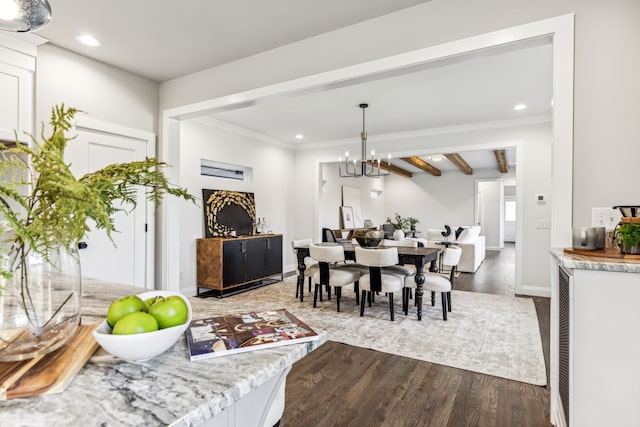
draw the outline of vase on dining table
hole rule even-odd
[[[393,239],[396,240],[404,240],[405,236],[405,235],[404,231],[400,229],[396,229],[393,234]]]

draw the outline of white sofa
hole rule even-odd
[[[455,242],[462,250],[461,258],[457,268],[460,272],[474,273],[485,259],[485,237],[480,235],[481,230],[479,226],[473,226],[469,227],[463,227],[464,229],[460,234],[456,240],[455,233],[452,229],[449,240]],[[445,230],[435,229],[427,229],[427,247],[442,248],[442,245],[435,243],[445,240],[441,233]]]

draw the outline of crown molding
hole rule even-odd
[[[263,142],[284,148],[296,150],[296,148],[294,144],[277,139],[258,132],[257,132],[238,126],[207,116],[202,116],[191,119],[192,120],[220,130],[226,131],[250,138]]]

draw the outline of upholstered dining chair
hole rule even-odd
[[[361,275],[359,271],[353,268],[348,264],[336,265],[345,261],[344,249],[341,245],[329,246],[323,246],[310,244],[310,255],[314,260],[318,261],[318,270],[313,273],[312,277],[315,284],[313,307],[317,307],[318,291],[322,301],[322,287],[326,286],[335,288],[335,292],[337,311],[340,312],[340,302],[342,294],[342,287],[353,283],[356,296],[356,304],[358,301],[358,283]]]
[[[368,266],[370,272],[360,277],[360,283],[361,294],[360,299],[360,316],[364,316],[365,302],[365,296],[370,307],[373,297],[372,293],[377,291],[386,293],[389,299],[390,315],[390,321],[394,320],[393,294],[403,290],[405,274],[398,273],[397,270],[389,270],[388,267],[394,267],[398,262],[398,252],[396,247],[371,249],[356,247],[355,250],[356,258],[356,262],[361,265]]]
[[[337,239],[334,234],[332,230],[328,228],[322,228],[322,242],[337,242]]]
[[[311,292],[312,277],[314,272],[318,271],[318,263],[310,257],[305,257],[304,261],[305,267],[304,276],[308,278],[308,282],[309,292]],[[292,240],[291,244],[293,252],[297,260],[297,252],[296,247],[305,246],[312,244],[312,239],[300,239],[298,240]],[[300,289],[296,285],[296,293],[295,297],[298,298],[299,292],[303,292],[304,288]]]
[[[382,247],[405,247],[418,248],[418,242],[416,241],[404,239],[405,240],[398,240],[382,239]],[[407,275],[415,273],[415,265],[405,266],[397,265],[388,267],[387,270],[393,270],[400,274]]]
[[[442,301],[443,319],[445,322],[447,319],[447,312],[451,312],[451,291],[453,287],[458,264],[462,253],[462,249],[456,246],[445,247],[443,252],[442,261],[443,265],[451,266],[450,274],[448,278],[438,273],[426,273],[423,287],[425,291],[431,291],[431,302],[433,307],[435,304],[435,293],[440,292]],[[405,277],[403,293],[403,307],[405,315],[408,314],[408,309],[409,291],[416,288],[415,278],[415,274]]]

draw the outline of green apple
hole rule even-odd
[[[117,321],[112,331],[112,334],[117,335],[123,335],[136,334],[155,331],[158,331],[158,324],[155,318],[147,313],[142,311],[137,311],[125,315]]]
[[[148,312],[152,305],[158,302],[160,302],[164,301],[165,298],[161,296],[155,296],[144,300],[144,301],[147,311]]]
[[[107,322],[112,328],[116,324],[118,320],[129,313],[141,311],[147,311],[144,303],[141,298],[135,295],[128,295],[120,298],[112,302],[109,307],[107,315]]]
[[[157,320],[159,328],[162,329],[183,324],[187,321],[188,315],[188,308],[186,302],[179,296],[174,295],[164,298],[164,301],[159,301],[150,306],[149,313],[151,315]]]

